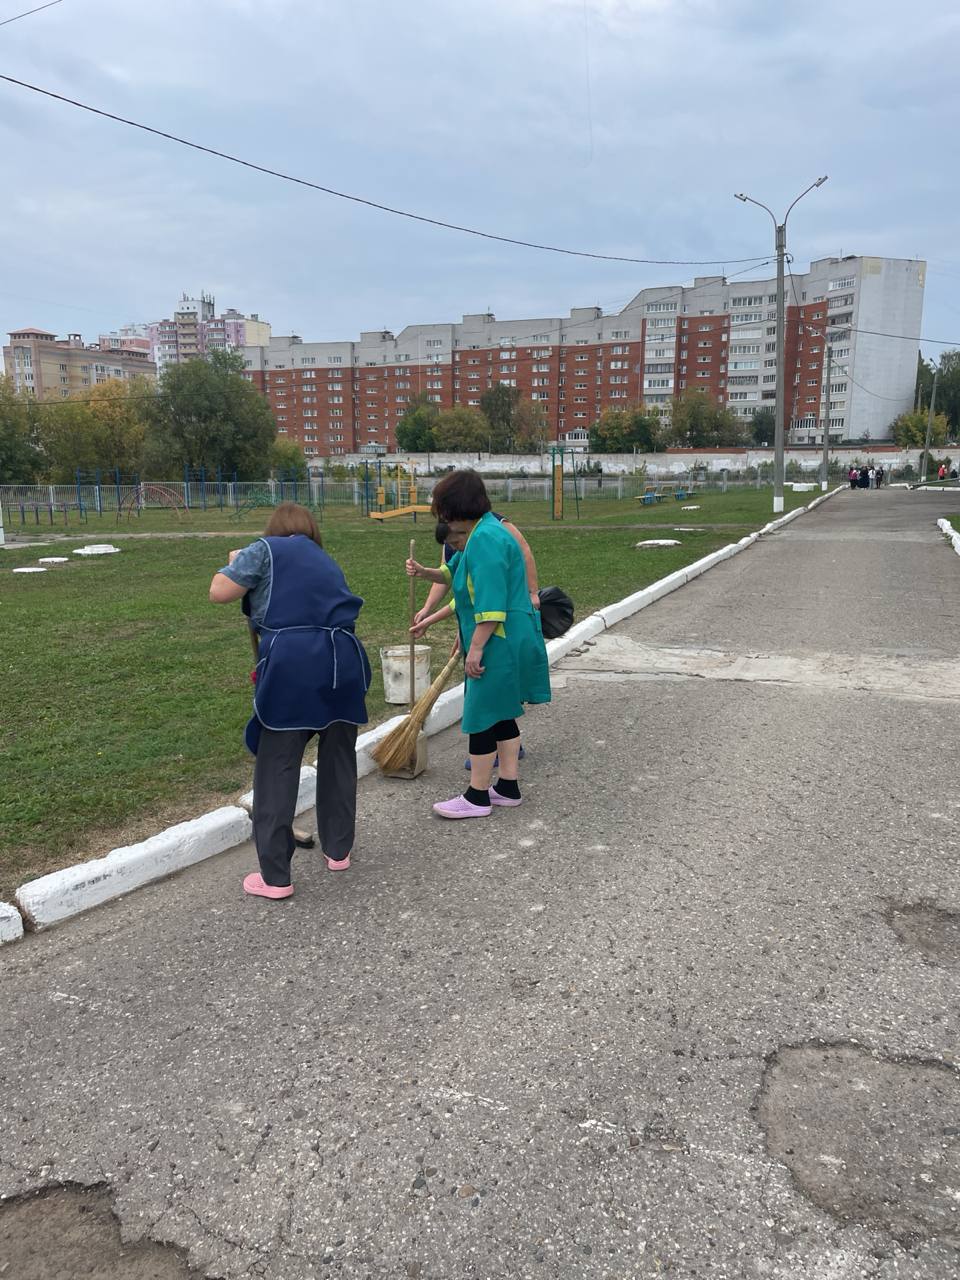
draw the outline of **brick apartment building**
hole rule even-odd
[[[151,381],[156,380],[156,366],[146,349],[125,347],[104,349],[98,344],[85,345],[80,334],[71,334],[65,339],[59,339],[51,332],[29,327],[10,332],[8,344],[3,347],[5,373],[12,378],[16,391],[31,393],[41,400],[62,399],[113,379],[145,378]]]
[[[244,348],[246,377],[270,399],[280,435],[301,443],[307,455],[334,456],[394,447],[396,426],[411,399],[423,394],[439,408],[478,404],[482,392],[499,382],[518,387],[523,396],[543,405],[554,438],[580,440],[604,410],[640,403],[668,414],[674,397],[699,387],[745,419],[775,401],[775,280],[739,282],[713,276],[695,278],[693,285],[645,288],[617,315],[604,316],[599,308],[574,308],[566,318],[499,321],[491,314],[465,315],[460,323],[412,325],[395,335],[389,331],[364,331],[357,342],[309,343],[294,334]],[[851,256],[818,260],[788,282],[785,342],[788,420],[795,443],[820,441],[827,416],[833,437],[885,439],[893,419],[913,404],[925,271],[922,261]],[[835,363],[829,392],[825,385],[827,340]]]

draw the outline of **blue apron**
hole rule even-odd
[[[263,538],[270,552],[272,565],[271,593],[262,619],[254,624],[260,639],[253,714],[245,729],[245,744],[256,755],[261,729],[320,731],[336,721],[359,725],[367,723],[365,696],[371,680],[370,663],[354,629],[363,600],[351,593],[339,565],[305,535]]]

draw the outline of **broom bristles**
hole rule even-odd
[[[391,772],[410,766],[415,758],[417,740],[427,717],[459,661],[459,654],[455,654],[449,660],[441,672],[416,702],[404,720],[375,746],[371,754],[381,771]]]

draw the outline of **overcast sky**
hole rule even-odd
[[[212,291],[219,306],[259,312],[279,332],[316,340],[355,338],[364,329],[453,320],[490,307],[502,319],[555,315],[595,302],[614,312],[644,285],[689,283],[695,275],[743,270],[724,263],[770,252],[774,228],[764,213],[731,198],[742,189],[779,211],[822,172],[831,179],[793,210],[787,244],[800,270],[813,258],[843,252],[928,259],[924,335],[960,341],[960,245],[957,234],[960,7],[955,0],[511,0],[167,0],[64,0],[54,7],[0,28],[0,72],[297,176],[429,216],[518,238],[630,257],[721,260],[714,266],[648,266],[592,261],[523,249],[417,224],[245,170],[0,82],[0,332],[28,324],[93,337],[120,324],[169,316],[181,292]],[[0,20],[30,7],[37,0],[0,0]]]

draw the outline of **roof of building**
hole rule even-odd
[[[39,328],[31,326],[26,326],[14,329],[9,331],[9,335],[18,334],[49,338],[55,338],[56,334],[50,331],[43,330]]]

